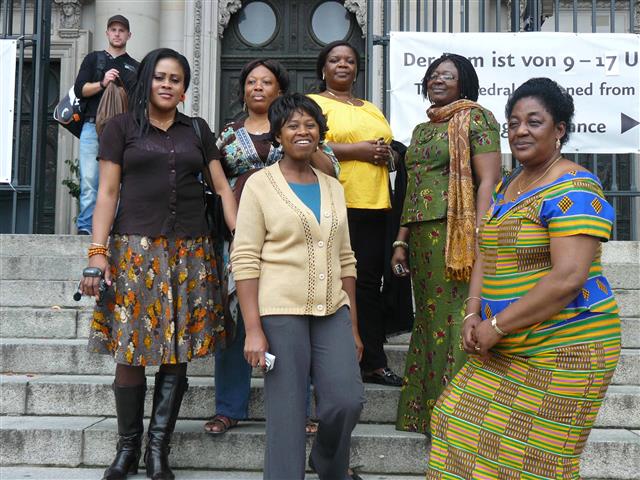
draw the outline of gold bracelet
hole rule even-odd
[[[479,297],[474,296],[470,296],[465,299],[463,303],[463,306],[466,306],[467,302],[472,299],[475,299],[481,301],[483,300]]]
[[[467,320],[469,318],[475,315],[476,315],[481,318],[479,313],[475,312],[473,312],[468,314],[463,318],[463,322]]]
[[[507,335],[508,334],[501,329],[499,327],[497,324],[497,317],[494,315],[491,319],[490,323],[491,323],[492,328],[495,330],[498,335],[503,336]]]
[[[91,242],[90,245],[93,246],[98,247],[107,248],[107,245],[102,244],[93,242]]]
[[[401,240],[397,240],[392,243],[392,246],[394,249],[398,247],[402,247],[406,250],[410,249],[409,248],[409,246],[407,242]]]

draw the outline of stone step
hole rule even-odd
[[[111,356],[88,353],[86,339],[44,339],[0,338],[0,358],[2,358],[2,373],[25,374],[112,375],[115,369]],[[640,349],[623,349],[612,383],[619,385],[640,385]],[[407,349],[407,345],[385,345],[389,368],[401,375],[404,371]],[[189,376],[204,376],[208,377],[213,375],[213,355],[190,362]]]
[[[103,478],[104,468],[63,468],[41,467],[0,467],[0,479],[5,480],[31,480],[35,479],[42,480],[99,480]],[[263,476],[262,472],[238,471],[203,470],[179,469],[173,469],[177,479],[182,480],[262,480]],[[374,474],[368,473],[365,480],[424,480],[424,475],[404,475]],[[127,480],[142,480],[147,478],[143,469],[136,475],[128,475]],[[307,472],[306,480],[318,480],[318,475]],[[586,478],[583,480],[595,480]]]
[[[114,418],[94,417],[4,417],[0,433],[4,447],[0,453],[0,464],[6,466],[17,465],[74,467],[79,466],[104,466],[110,463],[116,441],[116,422]],[[202,422],[193,420],[179,420],[173,435],[171,461],[178,468],[258,471],[262,468],[265,437],[263,422],[247,422],[219,437],[208,436],[202,432]],[[428,449],[423,435],[397,431],[390,425],[375,425],[359,424],[353,432],[351,465],[363,465],[361,472],[369,472],[419,475],[424,472]],[[620,429],[593,429],[582,456],[581,474],[588,478],[604,478],[623,479],[636,478],[640,468],[640,432]],[[313,438],[308,437],[307,444],[308,449]]]
[[[0,239],[0,256],[18,256],[27,254],[31,256],[83,256],[91,241],[90,236],[44,234],[1,234]],[[610,241],[603,244],[602,259],[603,263],[623,263],[640,262],[640,241]]]
[[[602,255],[601,259],[603,263],[633,263],[640,264],[640,241],[610,241],[602,244]]]
[[[91,240],[91,236],[36,234],[31,235],[17,234],[4,234],[0,236],[0,256],[18,256],[27,255],[36,257],[41,256],[49,256],[66,257],[73,256],[80,257],[85,255],[90,244]]]
[[[79,280],[82,271],[87,265],[87,259],[85,254],[70,256],[37,256],[29,255],[10,256],[0,255],[0,280],[64,280],[75,281]],[[604,273],[613,289],[640,289],[640,262],[627,259],[627,263],[617,263],[603,264]]]
[[[21,256],[0,256],[0,279],[9,280],[13,279],[20,280],[79,280],[83,269],[87,266],[87,259],[86,255],[80,256],[39,256],[23,255]]]
[[[0,307],[0,338],[46,338],[50,339],[57,338],[88,338],[92,312],[91,307],[83,308],[51,308],[29,307]],[[621,319],[622,337],[622,348],[640,348],[640,317],[625,317]],[[390,336],[387,341],[391,345],[408,345],[410,338],[410,333]]]
[[[111,461],[116,438],[116,422],[114,418],[94,417],[4,417],[0,433],[3,445],[7,447],[0,452],[0,465],[105,466]],[[259,470],[263,467],[264,436],[264,422],[246,422],[231,430],[221,437],[213,437],[202,432],[202,421],[190,420],[179,420],[172,438],[172,465],[180,468],[239,470]],[[423,435],[396,431],[391,425],[373,425],[359,424],[353,434],[352,465],[365,465],[365,471],[401,474],[419,474],[423,472],[427,450],[427,444]],[[308,436],[307,449],[312,441]],[[391,451],[400,452],[390,456]]]
[[[80,301],[76,302],[73,297],[77,290],[78,285],[78,281],[64,280],[0,280],[0,305],[7,307],[40,307],[49,308],[53,307],[68,308],[87,307],[92,306],[94,301],[92,297],[82,297]]]
[[[73,295],[77,291],[78,281],[72,280],[0,280],[0,305],[7,307],[38,307],[49,308],[53,306],[64,308],[70,308],[87,307],[93,304],[93,299],[89,297],[83,297],[79,302],[73,301]],[[640,289],[633,290],[625,289],[613,289],[620,308],[620,315],[624,317],[640,317]]]
[[[89,415],[115,416],[115,407],[111,385],[113,381],[113,376],[84,376],[64,375],[44,376],[0,375],[0,381],[2,385],[0,414],[56,416],[64,415],[77,416]],[[189,387],[180,414],[182,419],[199,419],[203,421],[213,416],[215,412],[215,386],[213,378],[197,377],[189,377]],[[361,416],[361,423],[394,423],[400,390],[401,389],[372,384],[365,384],[367,402]],[[254,378],[251,382],[249,409],[249,420],[264,420],[264,411],[263,378]],[[148,386],[145,411],[147,415],[151,412],[154,376],[147,378]]]
[[[3,386],[0,396],[0,414],[42,416],[74,415],[78,416],[89,415],[115,416],[115,407],[111,387],[113,376],[52,375],[48,376],[0,375],[0,382]],[[640,428],[640,386],[611,385],[608,391],[596,423],[598,427]],[[365,384],[366,403],[360,418],[361,423],[395,423],[400,389],[372,384]],[[213,378],[191,377],[190,384],[179,416],[184,419],[207,419],[214,415],[215,384]],[[264,420],[263,389],[263,379],[253,378],[249,406],[249,420]],[[149,386],[145,411],[150,414],[154,377],[149,377],[147,381]]]
[[[89,324],[92,312],[89,308],[84,309],[62,308],[0,307],[0,338],[50,338],[82,338],[88,336]]]

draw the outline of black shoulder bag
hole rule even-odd
[[[61,126],[67,130],[76,137],[79,138],[83,127],[86,107],[86,100],[76,97],[73,84],[67,94],[59,101],[54,110],[53,115],[54,120]],[[94,78],[102,79],[107,60],[106,52],[102,51],[97,54],[96,69],[94,74]]]
[[[209,231],[215,243],[221,240],[232,241],[232,236],[225,222],[222,201],[221,197],[216,193],[210,173],[202,138],[200,126],[196,118],[192,118],[192,125],[198,138],[203,160],[202,172],[203,182],[203,194],[207,220]],[[205,187],[205,183],[208,188],[209,192]]]

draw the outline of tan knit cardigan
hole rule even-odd
[[[342,278],[356,276],[356,260],[350,244],[346,208],[343,189],[338,180],[314,169],[319,182],[321,197],[320,224],[312,211],[292,192],[277,163],[252,175],[246,183],[240,201],[236,226],[235,245],[231,258],[235,281],[259,278],[259,315],[282,314],[323,316],[332,314],[344,305],[349,305],[347,294],[342,288]]]

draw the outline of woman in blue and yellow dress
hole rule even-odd
[[[493,204],[484,218],[479,235],[481,280],[471,282],[470,293],[463,329],[462,344],[471,357],[438,400],[432,418],[432,447],[427,479],[501,479],[579,479],[579,459],[614,372],[620,352],[620,324],[617,305],[607,280],[602,274],[601,243],[609,239],[614,218],[613,207],[605,200],[599,178],[562,156],[559,149],[566,141],[574,110],[572,96],[550,79],[540,78],[528,80],[514,92],[506,107],[510,148],[521,166],[498,186]]]

